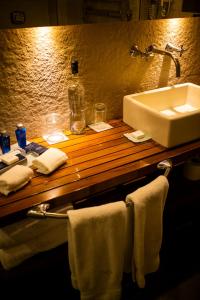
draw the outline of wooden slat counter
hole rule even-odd
[[[149,174],[156,169],[157,163],[167,158],[171,158],[174,165],[182,163],[188,158],[200,152],[200,140],[185,144],[171,149],[167,149],[151,140],[141,143],[134,143],[128,140],[123,134],[134,130],[120,120],[113,120],[109,122],[114,128],[100,133],[97,133],[89,129],[82,135],[70,135],[68,140],[51,146],[56,147],[67,153],[69,158],[66,164],[62,166],[50,175],[40,175],[35,172],[35,175],[29,184],[20,190],[7,196],[0,195],[0,213],[1,223],[8,219],[12,221],[15,216],[20,215],[25,216],[28,209],[40,203],[47,202],[53,207],[61,206],[70,202],[75,202],[91,196],[108,189],[135,179],[140,178]],[[43,145],[50,147],[42,138],[31,140]]]

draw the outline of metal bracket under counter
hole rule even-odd
[[[67,211],[70,210],[74,209],[73,205],[71,204],[67,205],[66,208],[66,213],[51,212],[47,212],[47,208],[48,210],[50,206],[48,203],[44,203],[39,205],[38,205],[35,207],[28,211],[27,216],[29,216],[35,218],[50,218],[63,219],[67,219],[68,217]],[[172,168],[172,161],[169,159],[162,161],[161,162],[157,164],[157,168],[165,171],[163,175],[167,177],[168,177],[169,174]],[[129,207],[131,206],[129,202],[125,204]]]
[[[47,209],[49,209],[50,205],[51,204],[45,203],[41,204],[40,204],[34,207],[27,212],[27,216],[29,216],[35,218],[49,218],[64,219],[68,218],[67,213],[68,212],[64,213],[52,212],[47,212]],[[66,211],[74,209],[73,205],[71,204],[70,204],[66,206]]]

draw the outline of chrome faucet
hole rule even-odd
[[[188,49],[183,48],[183,45],[180,46],[182,47],[178,47],[174,45],[171,43],[167,43],[165,49],[165,50],[169,52],[173,52],[175,51],[180,53],[180,57],[182,56],[183,52],[187,50]]]
[[[180,64],[178,59],[173,56],[172,52],[166,51],[168,50],[163,50],[156,47],[157,46],[153,44],[151,45],[146,49],[146,53],[149,55],[153,55],[151,54],[155,53],[163,55],[166,55],[170,57],[173,61],[175,65],[176,69],[176,77],[180,77]]]

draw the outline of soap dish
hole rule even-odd
[[[124,136],[133,142],[138,143],[139,143],[152,139],[150,138],[152,137],[147,134],[139,130],[137,131],[136,131],[129,133],[125,133]]]

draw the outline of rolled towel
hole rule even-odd
[[[67,156],[64,152],[56,148],[50,148],[47,150],[41,155],[32,161],[32,165],[35,169],[36,167],[36,171],[43,174],[48,174],[55,170],[57,168],[64,163],[65,163],[68,157]]]
[[[20,165],[16,165],[1,175],[0,176],[0,193],[1,193],[7,196],[10,192],[15,191],[16,191],[21,188],[28,183],[33,176],[33,174],[34,174],[32,169],[26,166]]]

